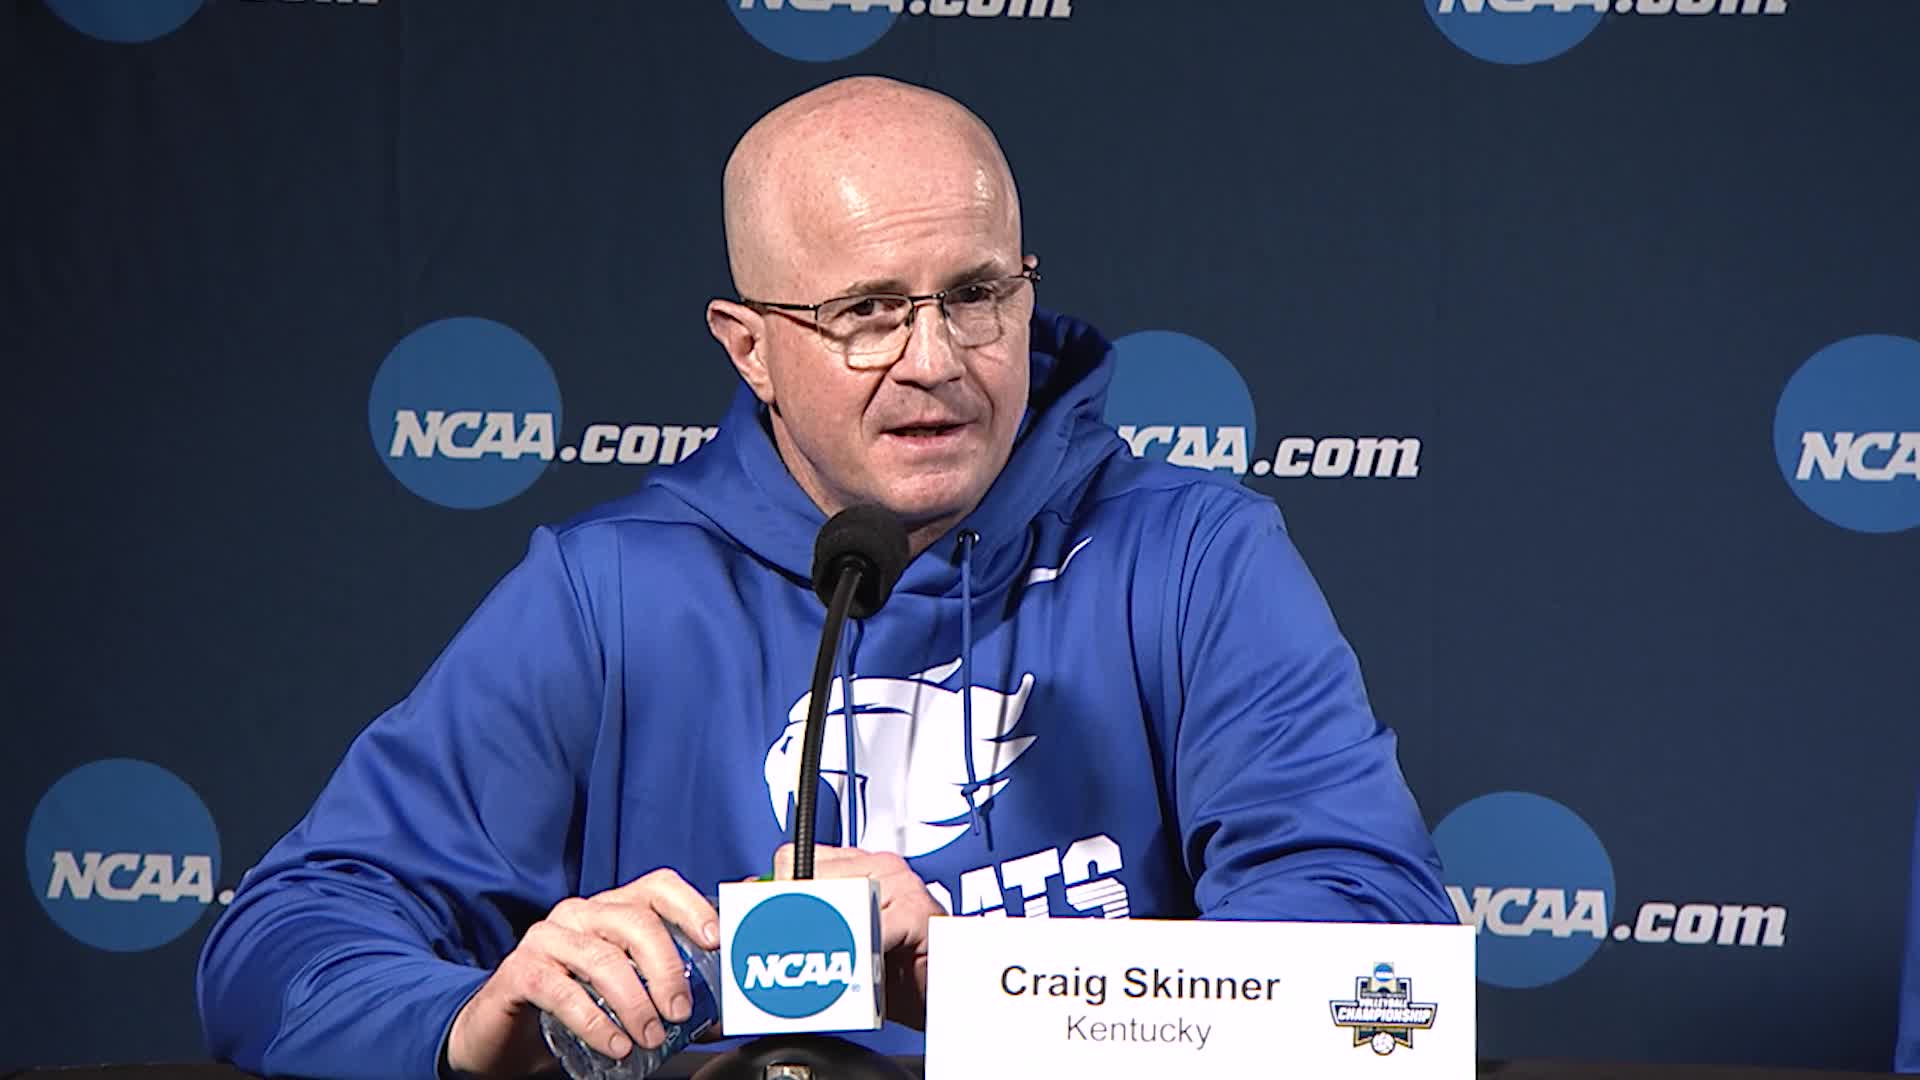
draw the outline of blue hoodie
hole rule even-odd
[[[829,705],[820,841],[900,852],[953,914],[1453,922],[1436,853],[1396,761],[1394,736],[1371,715],[1356,662],[1269,499],[1202,473],[1134,459],[1103,417],[1112,350],[1092,328],[1066,317],[1035,313],[1030,411],[1009,463],[968,518],[912,561],[883,610],[850,628]],[[532,924],[564,897],[600,893],[665,865],[704,891],[766,870],[788,827],[809,678],[824,610],[809,585],[812,540],[825,518],[789,476],[743,387],[711,444],[625,498],[533,535],[525,559],[498,583],[411,693],[358,736],[308,815],[251,869],[203,948],[197,988],[210,1051],[251,1071],[322,1076],[431,1077],[451,1017]],[[899,1053],[914,1046],[878,1036],[871,1044]]]

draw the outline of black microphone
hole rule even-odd
[[[817,535],[813,558],[812,580],[815,593],[831,609],[834,591],[843,573],[857,571],[853,605],[846,612],[856,619],[868,618],[883,606],[909,559],[907,533],[897,518],[880,506],[868,504],[846,508],[828,520]]]
[[[868,618],[882,607],[909,560],[906,530],[895,516],[877,505],[859,505],[842,510],[827,521],[816,538],[812,574],[813,589],[828,607],[813,674],[795,797],[794,844],[794,879],[811,880],[814,873],[815,815],[824,732],[824,718],[834,660],[845,617]],[[845,796],[856,797],[850,781]],[[852,710],[850,700],[842,707]]]

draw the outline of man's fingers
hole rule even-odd
[[[817,845],[814,850],[815,878],[839,878],[861,876],[870,876],[869,865],[876,855],[858,848]],[[775,850],[773,860],[774,876],[776,880],[789,880],[793,878],[794,845],[788,841]]]
[[[924,934],[925,920],[933,914],[945,914],[928,894],[924,883],[904,858],[895,853],[871,852],[855,848],[822,846],[815,849],[815,877],[821,879],[868,877],[879,885],[883,946],[890,950],[909,943],[917,945]],[[789,842],[775,850],[774,863],[776,879],[787,880],[792,876],[792,846]]]
[[[903,857],[895,853],[871,852],[855,848],[818,846],[815,850],[815,878],[827,879],[868,877],[884,883],[910,883],[916,888],[920,887],[920,879]],[[793,863],[793,845],[787,842],[775,850],[773,863],[776,880],[792,879]]]
[[[864,867],[875,855],[862,849],[839,846],[816,845],[814,852],[815,876],[821,878],[867,876]],[[793,877],[794,846],[790,841],[776,848],[773,858],[774,877],[778,880],[789,880]]]
[[[550,1014],[592,1048],[614,1059],[624,1058],[633,1048],[633,1041],[615,1025],[592,999],[585,987],[575,980],[571,971],[550,954],[528,954],[513,975],[508,993]]]
[[[612,1008],[628,1035],[641,1045],[651,1049],[664,1042],[664,1025],[624,943],[602,931],[611,920],[594,911],[584,917],[597,925],[584,928],[567,927],[550,921],[535,926],[526,939],[558,965],[543,965],[541,979],[559,978],[571,973],[591,984],[594,991]],[[543,990],[556,998],[564,996],[545,986]],[[576,1033],[587,1035],[577,1027]]]
[[[661,867],[625,885],[600,895],[607,899],[646,907],[668,922],[680,928],[691,940],[708,949],[719,948],[718,913],[706,897],[671,869]]]
[[[691,989],[680,952],[669,935],[668,924],[678,925],[695,943],[718,945],[711,905],[669,870],[646,876],[644,889],[623,887],[586,900],[558,904],[550,917],[551,922],[594,939],[612,943],[636,967],[648,1003],[640,1022],[653,1022],[655,1014],[666,1022],[684,1022],[692,1013]],[[650,1048],[658,1043],[639,1026],[628,1029]],[[623,1002],[615,1004],[624,1023],[631,1019]]]
[[[585,988],[565,972],[549,968],[550,974],[540,995],[552,1002],[543,1007],[587,1044],[603,1054],[616,1060],[626,1057],[633,1049],[632,1039],[615,1025],[592,999]]]
[[[483,988],[457,1015],[449,1053],[456,1066],[490,1071],[510,1066],[508,1041],[527,1038],[528,1005],[543,1010],[598,1052],[619,1060],[638,1046],[655,1049],[664,1043],[667,1023],[687,1020],[691,1012],[691,989],[670,928],[676,928],[698,947],[719,948],[717,910],[676,872],[663,868],[590,898],[574,897],[562,900],[530,928]],[[525,1050],[540,1053],[535,1042]]]
[[[601,932],[609,937],[617,935],[638,968],[647,993],[662,1018],[676,1023],[686,1020],[691,1015],[691,989],[685,973],[685,963],[661,918],[654,914],[622,905],[605,913],[606,921]]]

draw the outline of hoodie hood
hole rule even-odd
[[[1030,396],[1009,460],[974,511],[910,562],[895,591],[942,596],[960,591],[957,535],[969,529],[980,538],[971,551],[974,594],[992,593],[1009,582],[1027,561],[1030,522],[1055,500],[1078,490],[1105,458],[1126,448],[1103,416],[1112,371],[1111,345],[1093,328],[1077,319],[1036,309],[1030,323]],[[814,538],[827,518],[793,479],[762,423],[763,406],[743,382],[738,387],[716,437],[683,463],[654,473],[653,483],[705,517],[740,546],[799,581],[810,581]]]

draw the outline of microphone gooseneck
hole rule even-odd
[[[862,619],[876,613],[885,602],[908,561],[906,530],[891,513],[878,506],[860,505],[839,512],[822,527],[815,544],[812,585],[827,608],[813,673],[795,796],[793,836],[795,880],[810,880],[814,872],[815,822],[825,715],[833,662],[846,616]],[[844,798],[857,798],[850,776]],[[850,699],[842,704],[850,713],[854,706]]]
[[[853,565],[837,576],[837,583],[828,602],[826,619],[817,651],[809,708],[805,724],[794,812],[794,877],[798,880],[811,880],[814,874],[815,825],[817,794],[824,737],[824,714],[835,650],[844,621],[863,574],[861,566]],[[846,795],[853,797],[850,783]],[[851,702],[845,702],[842,707],[852,708]]]

